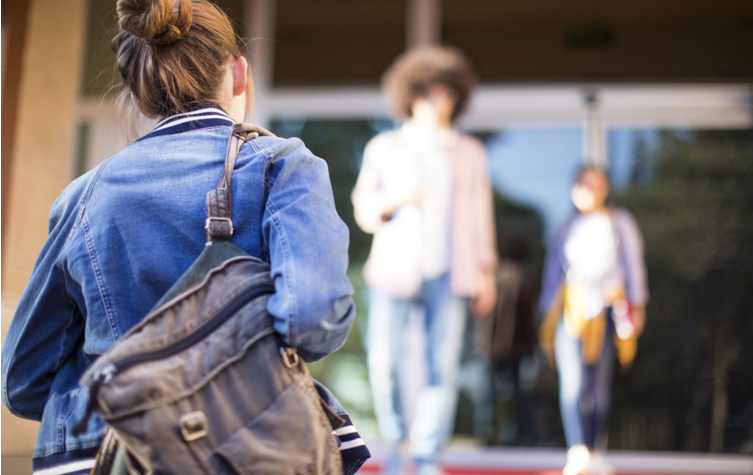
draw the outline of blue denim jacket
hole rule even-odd
[[[17,416],[42,421],[35,449],[35,469],[49,466],[52,455],[56,464],[79,459],[97,449],[104,424],[90,424],[88,431],[74,438],[70,430],[84,412],[88,393],[78,385],[79,378],[92,362],[139,321],[200,254],[206,239],[204,201],[207,192],[218,185],[233,120],[217,106],[210,105],[164,120],[154,130],[69,185],[55,201],[49,219],[49,233],[12,322],[2,350],[2,399],[8,409]],[[270,262],[276,290],[267,305],[280,335],[308,361],[320,359],[341,347],[355,316],[353,289],[347,277],[349,231],[336,212],[326,162],[312,155],[300,140],[262,137],[245,143],[238,157],[232,182],[234,234],[231,241],[250,254]]]

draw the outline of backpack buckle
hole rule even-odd
[[[213,230],[212,221],[226,222],[229,228],[229,232],[226,236],[222,236],[222,238],[228,238],[233,235],[234,230],[233,223],[231,219],[226,217],[216,217],[212,216],[205,219],[205,229],[210,239],[215,236],[217,230]],[[219,234],[224,234],[223,232]]]
[[[299,363],[299,357],[295,348],[289,348],[281,347],[279,351],[284,365],[288,368],[291,369]]]
[[[182,437],[186,442],[190,442],[206,436],[208,423],[205,414],[201,411],[196,411],[182,415],[179,421]]]

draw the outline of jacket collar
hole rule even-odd
[[[149,138],[165,135],[171,135],[180,133],[209,127],[226,126],[232,126],[235,122],[230,115],[226,112],[217,104],[210,102],[206,102],[193,107],[184,113],[174,115],[167,118],[158,123],[150,132],[137,140],[138,141]]]

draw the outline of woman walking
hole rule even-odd
[[[393,444],[393,451],[384,473],[399,475],[406,467],[405,452],[410,452],[420,475],[441,473],[437,456],[452,432],[456,401],[456,377],[469,301],[473,314],[485,315],[493,308],[496,298],[494,275],[496,259],[491,185],[486,169],[486,153],[480,142],[457,131],[452,124],[466,106],[473,84],[473,75],[465,58],[454,48],[429,47],[412,50],[398,58],[384,76],[383,86],[396,114],[404,123],[400,129],[386,132],[374,138],[366,147],[363,166],[352,196],[358,225],[375,236],[364,271],[371,293],[368,333],[368,365],[376,413],[382,437]],[[427,345],[426,362],[428,381],[417,396],[416,413],[409,427],[404,415],[399,381],[403,335],[407,327],[409,312],[414,305],[425,311],[424,329]]]
[[[633,216],[626,210],[607,206],[609,183],[605,170],[594,166],[586,166],[579,171],[572,189],[572,199],[578,212],[554,234],[546,259],[540,306],[547,316],[540,330],[540,343],[556,365],[559,377],[560,407],[568,450],[564,475],[593,474],[606,474],[614,472],[603,456],[606,447],[612,376],[615,358],[625,367],[629,367],[635,356],[637,341],[643,330],[646,304],[648,297],[642,238]]]

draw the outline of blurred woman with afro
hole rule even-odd
[[[395,445],[384,472],[397,475],[405,470],[409,453],[415,462],[418,475],[442,473],[438,463],[438,454],[452,432],[456,402],[456,378],[468,308],[475,315],[483,316],[490,312],[496,301],[494,274],[497,261],[495,246],[492,194],[485,150],[479,141],[456,130],[454,122],[466,107],[475,81],[471,67],[459,50],[447,47],[424,47],[411,50],[398,58],[383,76],[383,88],[397,119],[404,122],[400,128],[382,133],[366,145],[362,169],[352,196],[356,220],[363,230],[374,235],[371,251],[363,272],[371,291],[368,331],[368,364],[376,413],[382,437]],[[408,424],[404,417],[399,380],[404,338],[410,311],[415,306],[424,310],[425,356],[428,380],[417,396],[414,419]]]

